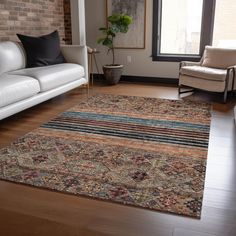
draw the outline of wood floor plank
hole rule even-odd
[[[206,233],[194,231],[187,230],[178,228],[177,227],[174,231],[174,232],[173,236],[217,236],[215,235]]]
[[[206,206],[215,208],[220,209],[225,209],[229,210],[236,211],[236,192],[229,191],[225,191],[220,189],[209,188],[205,188],[204,192],[204,196],[203,205]]]

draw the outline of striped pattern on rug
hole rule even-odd
[[[184,145],[191,147],[208,147],[209,125],[189,123],[174,121],[156,120],[136,118],[122,116],[108,115],[84,112],[65,112],[60,116],[43,125],[41,127],[62,130],[72,131],[118,137],[130,139],[134,139],[151,141],[165,143]]]

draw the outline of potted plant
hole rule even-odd
[[[108,48],[108,53],[111,52],[112,54],[112,64],[106,65],[103,66],[103,69],[104,75],[108,83],[112,85],[116,84],[119,82],[121,75],[123,71],[123,65],[117,64],[115,62],[115,55],[114,40],[118,32],[119,33],[127,33],[129,29],[129,26],[132,22],[132,17],[128,15],[124,14],[113,14],[107,18],[108,24],[109,25],[105,28],[99,28],[99,30],[103,33],[103,37],[99,38],[97,41],[98,44],[102,44]]]

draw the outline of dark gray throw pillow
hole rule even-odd
[[[64,57],[61,52],[60,47],[60,41],[58,31],[57,31],[52,32],[52,33],[38,37],[27,36],[25,35],[17,34],[18,37],[22,43],[26,53],[27,61],[27,67],[29,68],[34,67],[38,67],[52,65],[66,62]]]

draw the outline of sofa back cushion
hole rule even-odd
[[[0,42],[0,75],[6,72],[25,68],[26,63],[26,59],[23,48],[16,42],[6,41],[4,42]]]
[[[209,46],[206,46],[204,53],[203,59],[202,66],[209,67],[217,68],[221,69],[225,69],[228,67],[236,65],[236,49],[217,48]]]

